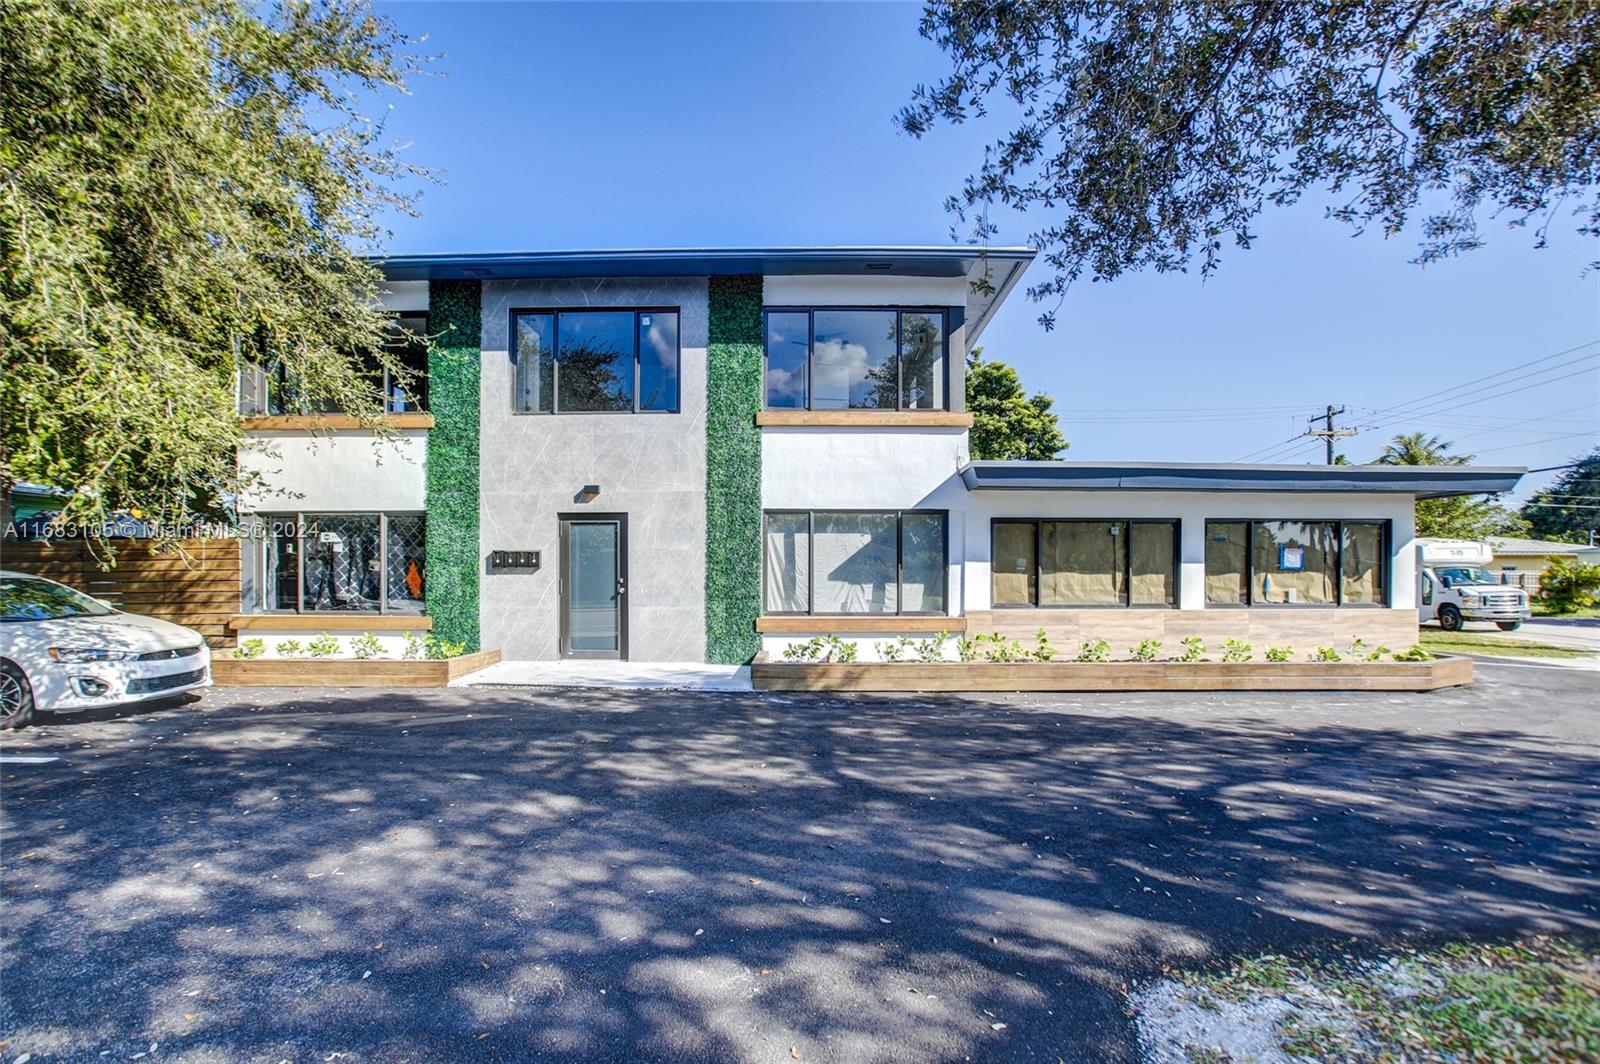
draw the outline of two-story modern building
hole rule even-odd
[[[423,629],[516,659],[583,657],[736,663],[815,634],[840,633],[872,653],[876,639],[941,632],[1048,633],[1059,646],[1102,637],[1117,645],[1198,635],[1214,646],[1227,637],[1264,645],[1411,644],[1415,638],[1414,499],[1510,490],[1524,471],[1506,468],[972,461],[964,389],[965,357],[1034,256],[1028,248],[879,247],[399,256],[383,260],[387,308],[430,343],[406,352],[426,386],[387,389],[392,432],[381,436],[345,417],[296,411],[265,370],[240,375],[250,445],[241,459],[261,485],[246,501],[256,532],[246,542],[239,634],[274,638],[373,631],[392,644]]]

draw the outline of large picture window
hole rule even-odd
[[[947,516],[944,511],[769,511],[765,516],[763,536],[764,576],[764,612],[771,614],[942,614],[946,612]]]
[[[1208,605],[1284,606],[1382,606],[1388,604],[1388,522],[1376,521],[1239,520],[1206,522],[1206,598]]]
[[[1178,599],[1178,522],[1172,520],[1088,519],[1049,520],[1003,519],[992,522],[992,602],[995,607],[1176,607]]]
[[[422,614],[425,596],[425,515],[412,513],[292,514],[261,515],[245,525],[243,542],[243,609],[250,613],[283,612],[354,612]]]
[[[586,310],[513,310],[509,345],[513,371],[512,408],[518,413],[675,412],[679,409],[680,340],[678,311],[674,309]]]
[[[932,410],[946,408],[947,315],[942,309],[882,308],[818,308],[810,309],[774,309],[766,312],[765,404],[768,409],[846,410],[851,409]]]

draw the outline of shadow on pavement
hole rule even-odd
[[[253,712],[230,704],[138,721],[138,740],[51,735],[71,757],[61,772],[5,775],[6,1037],[39,1060],[154,1043],[204,1059],[490,1060],[604,1058],[817,1060],[1132,1059],[1120,989],[1129,978],[1239,950],[1318,945],[1401,932],[1596,928],[1597,750],[1549,743],[1513,728],[1422,733],[1361,723],[1358,697],[1348,721],[1200,720],[987,700],[720,696],[663,693],[349,692],[334,697],[290,692],[285,704]]]

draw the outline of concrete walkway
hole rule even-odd
[[[752,690],[749,668],[695,663],[641,663],[598,660],[501,662],[456,681],[452,686],[489,687],[568,687],[628,690],[690,690],[747,692]]]
[[[1489,636],[1528,640],[1571,649],[1584,650],[1600,654],[1600,620],[1581,618],[1572,619],[1541,617],[1524,622],[1517,631],[1503,632],[1491,625],[1471,624],[1467,630],[1475,635],[1481,631]]]

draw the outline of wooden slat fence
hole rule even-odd
[[[220,538],[182,542],[183,553],[142,540],[116,540],[114,567],[103,571],[100,559],[82,539],[21,540],[7,539],[0,543],[0,568],[33,574],[64,583],[130,612],[157,617],[190,627],[201,633],[213,648],[234,646],[235,636],[226,623],[240,612],[241,585],[240,540]]]

